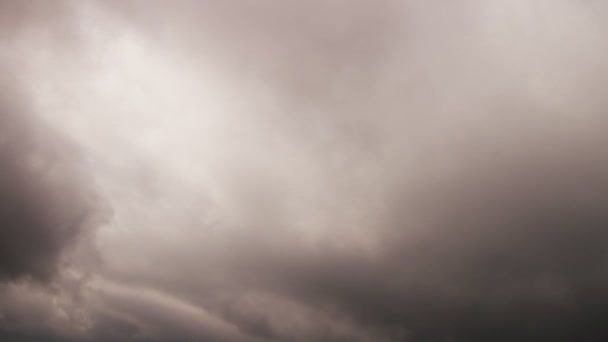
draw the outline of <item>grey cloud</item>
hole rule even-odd
[[[289,151],[300,155],[303,165],[316,164],[310,187],[290,184],[291,178],[273,178],[274,172],[304,173],[295,166],[280,170],[285,158],[272,147],[251,164],[242,150],[243,162],[234,164],[252,173],[236,176],[233,196],[242,227],[232,236],[218,239],[212,236],[180,243],[184,251],[159,260],[162,270],[146,269],[144,277],[166,291],[180,293],[205,307],[215,308],[222,316],[256,336],[279,339],[339,340],[342,336],[303,331],[296,337],[278,327],[290,316],[278,308],[293,300],[307,309],[289,307],[292,316],[300,310],[318,312],[327,321],[312,323],[312,331],[346,318],[368,334],[348,338],[426,341],[542,340],[597,339],[605,335],[600,323],[604,308],[605,224],[605,168],[602,109],[606,104],[599,95],[605,84],[605,73],[598,68],[605,51],[596,39],[604,34],[594,23],[580,27],[580,20],[592,12],[581,2],[539,3],[535,10],[548,12],[531,16],[524,2],[512,6],[471,1],[450,7],[450,13],[439,4],[400,3],[392,7],[383,2],[372,10],[381,12],[378,22],[365,10],[352,12],[359,4],[328,11],[307,23],[322,6],[317,3],[274,5],[262,3],[252,11],[208,1],[182,17],[161,5],[183,21],[168,23],[206,35],[226,59],[216,65],[228,74],[234,73],[253,84],[271,88],[279,98],[281,115],[273,116],[250,109],[256,129],[267,121]],[[256,293],[273,293],[289,300],[278,300],[264,309],[253,309],[246,302]],[[174,48],[186,54],[200,54],[198,37],[178,36],[184,40]],[[365,27],[358,18],[382,24],[369,41],[356,31]],[[334,24],[342,15],[346,18],[346,35],[339,35]],[[299,219],[306,222],[301,229],[320,232],[311,239],[296,228]],[[351,41],[369,46],[360,53],[349,50]],[[294,16],[285,29],[279,24],[287,11]],[[336,34],[340,43],[323,45]],[[368,246],[352,236],[361,233]],[[565,28],[551,21],[553,14]],[[166,270],[178,260],[179,268]],[[527,36],[517,36],[518,26]],[[564,40],[560,32],[572,35]]]
[[[544,160],[536,163],[542,166],[521,176],[512,171],[494,171],[489,177],[473,172],[447,184],[458,184],[457,188],[434,189],[427,199],[418,198],[417,207],[423,199],[423,210],[430,216],[414,222],[402,213],[412,213],[404,199],[394,201],[396,218],[388,232],[380,257],[371,258],[357,254],[308,256],[298,263],[288,264],[279,283],[286,284],[287,290],[302,301],[356,317],[362,324],[385,329],[395,334],[403,331],[415,341],[453,339],[458,341],[513,340],[538,340],[601,339],[606,334],[600,322],[605,314],[606,284],[605,220],[606,204],[602,199],[607,179],[601,176],[606,163],[586,165],[570,160],[557,165]],[[518,165],[517,171],[526,170],[530,165]],[[478,170],[483,164],[476,163],[468,167]],[[592,169],[595,176],[587,175]]]
[[[18,95],[11,94],[10,84],[4,86],[1,103],[2,107],[0,157],[2,164],[2,177],[0,183],[0,216],[2,224],[1,239],[0,275],[4,278],[14,278],[26,276],[42,279],[48,279],[56,273],[61,263],[61,257],[63,250],[74,244],[93,227],[97,199],[92,190],[86,189],[86,183],[80,172],[78,161],[78,151],[59,135],[46,131],[43,124],[38,124]]]
[[[608,105],[602,94],[606,86],[605,9],[593,2],[571,0],[510,2],[471,0],[449,5],[434,1],[325,1],[239,2],[211,1],[100,1],[83,12],[93,32],[90,45],[100,61],[86,61],[93,71],[66,67],[66,78],[86,90],[83,103],[66,99],[66,106],[79,114],[54,118],[99,168],[90,171],[115,213],[114,219],[95,238],[105,263],[82,285],[82,303],[68,301],[85,332],[77,337],[99,340],[326,341],[597,341],[608,335],[601,323],[607,312],[606,195],[608,185],[604,112]],[[25,124],[16,149],[5,152],[14,179],[36,177],[35,191],[19,181],[5,197],[28,214],[11,220],[25,223],[48,248],[37,253],[27,245],[0,262],[5,269],[19,261],[10,275],[52,275],[68,242],[79,236],[59,229],[68,218],[88,217],[87,182],[65,183],[80,176],[71,152],[49,143],[60,141]],[[65,170],[57,185],[18,159],[34,150]],[[15,115],[6,119],[7,127],[18,127],[20,121]],[[37,200],[15,202],[22,192]],[[40,333],[36,324],[19,329]],[[110,89],[94,88],[105,81]]]
[[[97,194],[92,179],[88,177],[86,161],[79,146],[46,122],[32,101],[31,84],[25,80],[30,71],[22,54],[25,47],[47,41],[66,47],[73,42],[71,8],[68,1],[59,1],[52,5],[39,1],[5,1],[0,4],[0,32],[2,51],[0,65],[2,76],[0,83],[0,339],[5,340],[57,340],[58,336],[75,336],[87,326],[88,315],[82,311],[80,294],[82,283],[97,262],[97,254],[93,245],[93,235],[96,228],[107,219],[108,211]]]
[[[227,323],[202,309],[173,297],[169,294],[149,289],[130,286],[123,286],[106,282],[100,282],[94,285],[99,287],[91,301],[99,301],[97,309],[105,313],[97,317],[101,323],[96,332],[102,336],[123,331],[131,333],[127,334],[119,334],[115,337],[141,340],[196,340],[200,339],[218,341],[255,341],[240,333],[236,327]],[[115,329],[108,331],[102,330],[105,325],[113,322],[117,326],[125,326],[119,330]],[[125,320],[124,317],[132,317],[131,322]],[[116,315],[117,311],[121,315]]]

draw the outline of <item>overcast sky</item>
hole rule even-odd
[[[531,342],[608,340],[608,98],[608,5],[594,0],[166,0],[0,0],[0,341],[164,341],[261,342],[278,341]]]

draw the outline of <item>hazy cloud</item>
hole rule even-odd
[[[591,1],[572,0],[439,2],[411,0],[353,1],[130,1],[63,2],[56,7],[34,2],[8,2],[1,6],[20,15],[0,26],[7,36],[3,65],[15,81],[2,81],[0,130],[0,216],[2,223],[0,250],[0,327],[10,339],[186,341],[598,341],[608,334],[601,321],[608,311],[607,271],[608,177],[606,126],[606,7]]]

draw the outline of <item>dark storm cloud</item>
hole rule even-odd
[[[5,51],[0,58],[0,68],[3,76],[0,89],[0,278],[11,279],[27,276],[46,281],[53,276],[61,266],[63,250],[75,246],[79,240],[89,233],[94,224],[98,201],[84,175],[84,165],[82,156],[76,145],[44,123],[31,102],[31,96],[27,90],[29,86],[22,77],[29,71],[19,55],[19,43],[39,44],[47,39],[63,45],[72,39],[73,30],[68,29],[72,23],[70,1],[57,1],[53,5],[42,1],[3,1],[0,8],[2,47]],[[39,32],[40,41],[30,32]]]
[[[581,65],[552,53],[565,53],[559,45],[551,45],[556,23],[543,26],[526,20],[526,4],[497,6],[511,16],[503,23],[483,23],[483,4],[471,0],[448,9],[414,2],[347,3],[291,2],[279,4],[261,1],[249,7],[209,1],[171,5],[130,3],[119,10],[143,21],[156,42],[195,56],[215,43],[210,53],[225,59],[217,67],[275,89],[285,113],[273,118],[252,110],[244,115],[276,125],[257,129],[278,131],[285,145],[321,166],[321,180],[328,188],[311,190],[331,209],[314,211],[316,203],[304,202],[310,211],[290,213],[283,204],[303,189],[257,173],[236,179],[237,214],[243,217],[245,228],[234,233],[236,237],[203,241],[190,233],[190,241],[180,242],[183,252],[161,254],[159,269],[139,269],[145,282],[210,309],[251,335],[272,340],[338,340],[346,336],[330,332],[341,319],[350,320],[360,334],[349,335],[351,340],[484,341],[600,339],[606,334],[599,323],[605,312],[605,286],[606,165],[601,113],[606,104],[598,95],[606,81],[591,53],[605,55],[603,48],[582,45],[582,52],[570,56]],[[308,246],[303,237],[289,229],[299,214],[313,216],[307,229],[322,231],[319,245]],[[590,10],[581,3],[561,2],[557,5],[539,4],[537,8],[549,11],[536,19],[550,20],[554,9]],[[339,219],[352,211],[369,212],[373,219],[363,223]],[[361,224],[364,238],[373,240],[371,251],[350,240]],[[576,28],[577,23],[563,22],[575,37],[599,32]],[[520,24],[530,36],[518,42],[510,35]],[[309,325],[306,329],[288,322],[293,316]],[[351,171],[365,169],[372,174],[358,179]],[[318,322],[301,312],[315,312],[326,321]],[[281,164],[280,155],[269,155],[270,163]],[[546,90],[544,82],[556,82],[558,88]],[[525,89],[539,77],[539,89]],[[138,276],[131,273],[125,278],[137,283]],[[539,58],[525,54],[527,50],[539,52]],[[566,45],[581,47],[568,37]],[[381,195],[365,193],[380,188]],[[552,102],[561,95],[565,102]]]
[[[569,150],[567,145],[562,151],[544,151],[522,160],[511,157],[482,156],[463,168],[461,176],[453,169],[432,182],[421,180],[421,189],[404,189],[394,199],[389,217],[393,217],[379,256],[369,257],[355,253],[340,254],[330,251],[285,264],[281,272],[273,269],[273,275],[284,274],[278,282],[302,302],[354,317],[364,326],[384,330],[392,339],[402,340],[396,336],[407,336],[414,341],[452,340],[457,341],[534,341],[577,340],[592,341],[605,339],[607,332],[602,323],[607,313],[608,285],[606,244],[607,206],[605,199],[608,183],[606,157],[601,153],[588,153],[599,149],[597,144]],[[409,200],[412,190],[421,196]],[[416,218],[416,223],[410,219],[418,207]],[[488,174],[480,173],[479,169],[486,169]],[[445,185],[438,188],[435,182]]]
[[[0,102],[0,159],[2,167],[0,182],[0,220],[2,228],[0,232],[0,275],[4,278],[15,278],[23,276],[30,276],[41,279],[47,279],[54,275],[60,266],[62,251],[73,245],[92,228],[92,219],[97,204],[92,190],[88,189],[78,164],[78,151],[66,140],[52,132],[47,131],[42,123],[37,122],[15,89],[11,89],[15,84],[4,84]]]
[[[251,11],[208,1],[192,8],[182,17],[179,6],[165,9],[179,18],[200,18],[194,22],[178,22],[189,32],[201,31],[239,62],[220,64],[254,78],[259,77],[276,87],[285,108],[284,116],[274,118],[279,130],[286,130],[284,144],[322,144],[312,159],[320,163],[338,200],[332,212],[314,213],[334,218],[351,211],[368,211],[376,219],[363,230],[377,241],[371,252],[348,242],[358,223],[349,226],[330,226],[319,247],[309,247],[292,231],[280,198],[276,199],[262,178],[246,177],[240,195],[252,203],[248,224],[254,228],[240,240],[219,242],[237,251],[209,252],[229,280],[216,288],[208,280],[180,279],[180,270],[151,278],[168,292],[182,293],[201,305],[214,308],[223,318],[251,334],[269,339],[339,340],[341,336],[324,332],[319,322],[300,334],[280,329],[290,314],[281,316],[281,304],[265,302],[268,310],[252,308],[256,293],[272,293],[326,316],[329,325],[344,317],[354,320],[354,326],[370,335],[351,335],[350,339],[428,341],[508,341],[599,340],[608,334],[600,323],[606,314],[607,210],[606,141],[602,136],[604,100],[597,95],[605,86],[606,75],[596,63],[606,53],[604,47],[584,45],[571,62],[559,45],[552,45],[552,14],[565,21],[563,8],[588,13],[591,8],[576,2],[535,5],[536,21],[549,20],[549,24],[528,21],[525,3],[502,6],[509,19],[504,23],[482,23],[481,2],[469,1],[453,8],[453,15],[443,13],[440,5],[421,5],[413,1],[390,7],[386,1],[367,9],[363,2],[317,12],[322,5],[315,2],[282,4],[258,3]],[[348,167],[365,168],[374,163],[371,188],[384,188],[380,210],[354,198],[366,187],[350,174]],[[549,95],[527,88],[536,79],[559,84]],[[200,260],[190,267],[188,260],[197,256],[175,256],[183,268],[214,268]],[[576,28],[576,23],[562,22],[573,36],[603,33]],[[198,53],[196,36],[184,38],[186,53]],[[510,35],[520,24],[531,36],[516,38]],[[353,156],[349,163],[334,163],[334,155]],[[528,49],[548,58],[544,62],[526,54]],[[319,125],[331,132],[331,136],[317,135]],[[565,45],[581,47],[568,37]],[[339,32],[337,22],[346,23]],[[311,115],[304,108],[316,108]]]
[[[71,7],[69,1],[57,1],[52,4],[41,1],[2,1],[0,5],[0,72],[2,76],[0,83],[0,339],[9,341],[48,340],[61,340],[86,326],[87,314],[82,312],[81,286],[97,261],[92,239],[94,231],[107,217],[107,212],[94,188],[82,151],[77,144],[44,120],[45,116],[34,103],[30,70],[26,61],[28,57],[45,54],[44,48],[53,43],[66,48],[75,42],[76,35],[73,31]]]
[[[2,233],[0,271],[5,280],[28,276],[45,280],[62,268],[65,252],[93,227],[99,210],[76,150],[60,133],[68,134],[98,168],[90,171],[115,212],[115,218],[96,238],[105,264],[90,277],[64,276],[47,290],[12,282],[2,288],[0,322],[11,338],[58,336],[95,340],[326,341],[599,341],[608,337],[602,321],[608,314],[608,200],[608,166],[604,91],[607,85],[604,9],[595,3],[575,0],[503,1],[466,0],[450,5],[435,1],[260,1],[110,1],[87,4],[80,13],[84,38],[61,47],[94,51],[80,56],[96,71],[65,67],[65,78],[48,89],[68,89],[68,95],[50,90],[71,113],[44,116],[55,123],[56,132],[34,116],[25,95],[3,97],[0,154],[4,175],[0,182],[1,218],[8,223]],[[28,14],[23,22],[49,23],[50,16]]]

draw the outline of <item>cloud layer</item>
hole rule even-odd
[[[468,0],[453,4],[417,0],[347,1],[132,1],[62,2],[52,7],[36,1],[8,1],[0,6],[18,15],[0,25],[5,49],[1,62],[8,76],[0,93],[0,336],[11,340],[274,341],[597,341],[608,337],[602,321],[608,310],[608,231],[608,166],[604,91],[607,85],[606,6],[579,0],[499,1]]]

